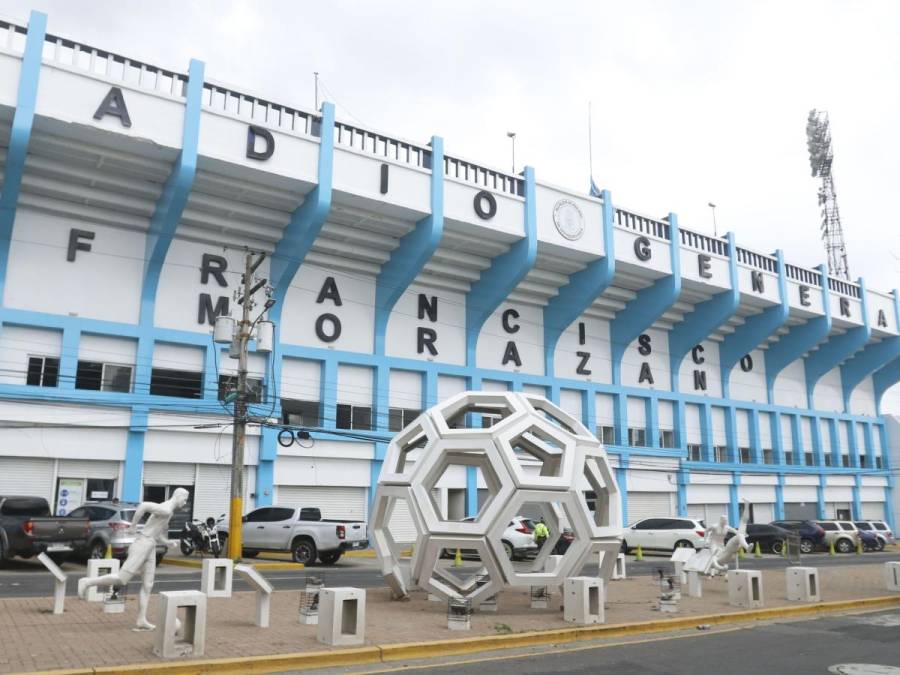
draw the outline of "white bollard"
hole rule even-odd
[[[120,568],[120,561],[115,558],[101,558],[97,559],[87,559],[87,578],[95,578],[109,574],[115,574],[119,572]],[[104,602],[106,594],[97,586],[92,586],[87,589],[85,599],[88,602]]]
[[[900,562],[893,561],[884,563],[884,576],[887,590],[891,591],[900,592]]]
[[[611,578],[611,580],[622,580],[627,579],[625,554],[619,553],[617,556],[616,561]],[[601,559],[603,554],[601,552]]]
[[[817,602],[821,601],[821,592],[817,568],[796,566],[786,568],[785,572],[786,576],[787,599],[792,600],[810,602]]]
[[[605,597],[603,580],[595,577],[572,577],[565,580],[564,589],[564,618],[566,622],[584,625],[604,623],[605,619],[604,603]]]
[[[427,599],[430,602],[441,602],[445,600],[439,596],[436,595],[428,592]]]
[[[228,598],[232,597],[233,573],[233,561],[226,558],[202,559],[201,586],[201,592],[205,593],[209,598]]]
[[[746,608],[759,608],[763,606],[763,589],[761,572],[757,570],[731,570],[727,572],[726,579],[728,585],[729,605]]]
[[[169,591],[159,593],[159,608],[153,653],[163,658],[175,658],[189,655],[195,657],[203,656],[205,651],[207,596],[199,591]],[[185,619],[179,629],[178,611],[181,607],[185,609]]]
[[[66,586],[67,576],[44,551],[37,556],[39,560],[54,577],[54,601],[53,614],[60,614],[64,613],[64,609]]]
[[[234,570],[243,576],[246,581],[253,587],[256,592],[256,608],[255,625],[262,628],[267,628],[269,625],[269,616],[271,596],[273,588],[269,582],[256,570],[251,565],[239,564],[234,566]]]
[[[699,573],[694,571],[686,572],[687,580],[688,596],[691,597],[698,598],[702,597],[702,586]]]
[[[320,596],[319,620],[317,632],[317,640],[324,644],[338,646],[358,645],[364,643],[366,590],[362,589],[345,587],[321,589]]]
[[[561,555],[551,555],[544,561],[544,572],[554,574],[558,568],[562,560],[563,556]]]
[[[499,593],[485,599],[478,604],[478,611],[483,612],[490,612],[494,613],[498,612],[498,597]]]

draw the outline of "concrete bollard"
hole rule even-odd
[[[213,559],[203,559],[201,577],[201,592],[205,593],[209,598],[230,598],[232,594],[233,570],[233,561],[225,558],[215,558]]]
[[[702,597],[702,586],[699,573],[694,571],[686,572],[687,580],[688,596],[691,597],[698,598]]]
[[[558,568],[562,560],[563,556],[561,555],[551,555],[544,561],[544,572],[554,574]]]
[[[159,593],[159,608],[153,653],[163,658],[175,658],[185,656],[199,657],[204,655],[205,647],[207,596],[199,591],[169,591]],[[185,618],[179,630],[178,610],[185,608]]]
[[[95,578],[109,574],[115,574],[119,572],[120,568],[120,560],[113,558],[100,558],[98,559],[88,559],[86,568],[87,578]],[[88,602],[104,602],[106,594],[98,587],[92,586],[87,589],[85,599]]]
[[[336,646],[360,645],[364,643],[366,590],[362,589],[345,587],[322,589],[320,593],[319,621],[317,629],[317,639],[320,643]]]
[[[622,580],[627,579],[625,554],[619,553],[617,556],[615,565],[612,573],[611,580]]]
[[[256,608],[255,625],[262,628],[267,628],[269,625],[269,619],[271,596],[273,588],[269,582],[252,566],[243,564],[234,565],[234,570],[243,576],[246,581],[253,587],[256,592]]]
[[[788,567],[785,571],[786,577],[787,599],[792,600],[808,602],[817,602],[821,601],[821,592],[817,568],[796,566],[794,567]]]
[[[481,601],[477,608],[481,612],[490,612],[494,613],[498,612],[498,597],[499,593],[492,596]]]
[[[564,621],[581,625],[605,623],[605,612],[604,607],[605,597],[603,580],[595,577],[572,577],[566,579],[564,585]]]
[[[756,570],[730,570],[725,577],[728,584],[729,604],[733,606],[748,608],[759,608],[763,606],[763,589],[761,572]]]
[[[900,562],[893,561],[884,563],[884,575],[886,586],[888,591],[900,592]]]
[[[67,576],[44,551],[37,556],[39,560],[54,577],[54,601],[53,614],[60,614],[64,613],[65,596]]]
[[[428,593],[427,598],[428,602],[441,602],[444,600],[441,597],[431,593]]]

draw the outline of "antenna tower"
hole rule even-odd
[[[841,279],[850,280],[845,244],[832,173],[833,153],[831,142],[830,125],[827,112],[813,109],[808,115],[807,134],[812,176],[820,178],[821,182],[818,192],[818,202],[821,209],[821,236],[827,252],[829,275]]]

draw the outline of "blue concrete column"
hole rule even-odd
[[[732,482],[729,486],[729,497],[730,497],[728,513],[729,517],[729,523],[733,526],[740,521],[740,515],[738,491],[738,486],[740,485],[741,477],[740,473],[736,472],[732,472]]]
[[[783,492],[784,484],[784,474],[778,474],[778,481],[775,487],[775,495],[776,499],[775,504],[775,520],[781,520],[785,518],[784,509],[784,496]]]
[[[617,392],[612,394],[613,398],[614,431],[616,444],[620,446],[628,446],[628,427],[627,404],[627,396],[623,393]]]
[[[473,517],[477,515],[478,511],[477,488],[477,468],[470,466],[466,468],[466,517]],[[482,384],[482,380],[481,376],[477,374],[469,375],[469,389],[473,391],[481,390]],[[480,428],[481,424],[481,415],[470,413],[470,424],[475,428]]]
[[[876,425],[876,433],[879,435],[881,448],[883,466],[883,470],[888,471],[892,469],[886,425],[884,421],[879,421]]]
[[[859,473],[854,476],[855,482],[852,488],[852,507],[853,511],[852,513],[853,519],[862,519],[862,514],[860,493],[861,483],[861,477]]]
[[[846,424],[848,443],[851,465],[854,468],[860,468],[860,449],[858,445],[856,430],[856,422],[852,421],[845,421],[841,424]]]
[[[748,410],[749,444],[752,464],[763,464],[764,461],[760,438],[760,425],[759,410],[755,408]]]
[[[866,464],[866,468],[871,469],[875,469],[875,454],[874,441],[872,431],[872,422],[865,422],[863,425],[865,446]]]
[[[658,401],[655,396],[651,395],[645,399],[645,406],[646,432],[649,447],[656,448],[660,448],[658,413]]]
[[[839,422],[833,418],[826,418],[826,423],[831,446],[831,457],[832,465],[836,467],[842,467],[841,445],[837,425]]]
[[[817,515],[818,519],[825,519],[826,517],[825,495],[826,481],[826,476],[823,474],[819,474],[819,482],[817,486]]]
[[[80,335],[80,330],[76,327],[72,325],[66,325],[63,331],[59,374],[58,381],[58,388],[65,390],[75,390],[75,383],[79,351]]]
[[[685,469],[678,470],[677,495],[677,515],[680,517],[687,517],[687,487],[690,481],[690,472]]]
[[[277,436],[279,429],[271,427],[263,427],[259,440],[259,461],[257,466],[255,491],[256,497],[255,507],[269,506],[273,504],[274,486],[274,465],[277,458],[278,450]],[[246,506],[244,510],[249,510]]]
[[[726,462],[740,463],[739,448],[739,444],[737,438],[736,408],[732,405],[728,405],[724,407],[726,443]]]
[[[336,358],[329,356],[321,363],[320,390],[320,401],[322,418],[321,423],[321,427],[331,429],[336,428],[338,376],[338,364]]]
[[[825,466],[824,455],[821,439],[821,428],[818,416],[811,416],[811,422],[812,436],[811,441],[812,449],[815,465],[820,467]]]
[[[138,502],[143,501],[142,479],[144,446],[148,415],[148,410],[144,407],[134,407],[131,412],[131,418],[126,443],[124,468],[123,470],[122,501],[131,502]]]
[[[707,403],[704,403],[699,406],[700,411],[701,439],[701,453],[704,461],[709,462],[713,462],[713,445],[712,422],[711,406]]]
[[[843,363],[840,368],[844,409],[847,414],[851,413],[850,402],[853,391],[867,376],[900,356],[900,336],[893,336],[865,346],[861,351],[852,356]],[[893,292],[894,315],[893,320],[895,328],[900,326],[900,295],[896,288]],[[863,314],[867,322],[866,290],[861,288],[862,307]]]
[[[876,413],[881,415],[881,403],[884,393],[897,382],[900,381],[900,357],[898,357],[874,373],[872,377],[874,393],[875,397]]]
[[[686,405],[683,399],[680,398],[674,401],[673,412],[673,416],[675,439],[675,446],[685,452],[687,448],[687,440],[688,436],[686,426]]]
[[[423,388],[422,399],[423,403],[422,407],[425,411],[438,403],[438,376],[436,371],[429,369],[423,374]]]
[[[627,460],[625,456],[620,456],[620,466],[616,467],[616,480],[618,485],[621,498],[621,503],[622,519],[623,525],[629,524],[628,507],[627,471]]]
[[[592,434],[596,434],[597,423],[596,418],[596,395],[593,389],[586,389],[581,390],[582,416],[582,422],[585,426]]]
[[[803,465],[805,462],[805,452],[803,444],[801,424],[799,415],[791,413],[789,416],[793,445],[793,456],[791,464],[796,465]]]
[[[892,474],[887,476],[888,484],[884,489],[885,501],[885,519],[893,533],[897,532],[896,521],[894,516],[893,501],[893,491],[895,487],[895,480]]]
[[[773,448],[774,457],[776,465],[783,465],[788,463],[782,433],[780,417],[781,413],[773,411],[769,414],[770,426],[770,430]]]

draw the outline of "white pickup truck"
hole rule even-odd
[[[360,521],[322,520],[320,509],[307,507],[303,508],[268,506],[256,509],[244,516],[242,528],[242,557],[252,558],[262,551],[279,551],[290,552],[295,562],[309,564],[319,561],[327,565],[334,565],[345,551],[364,549],[368,547],[366,522]],[[220,528],[219,532],[223,545],[228,533],[228,526]]]

